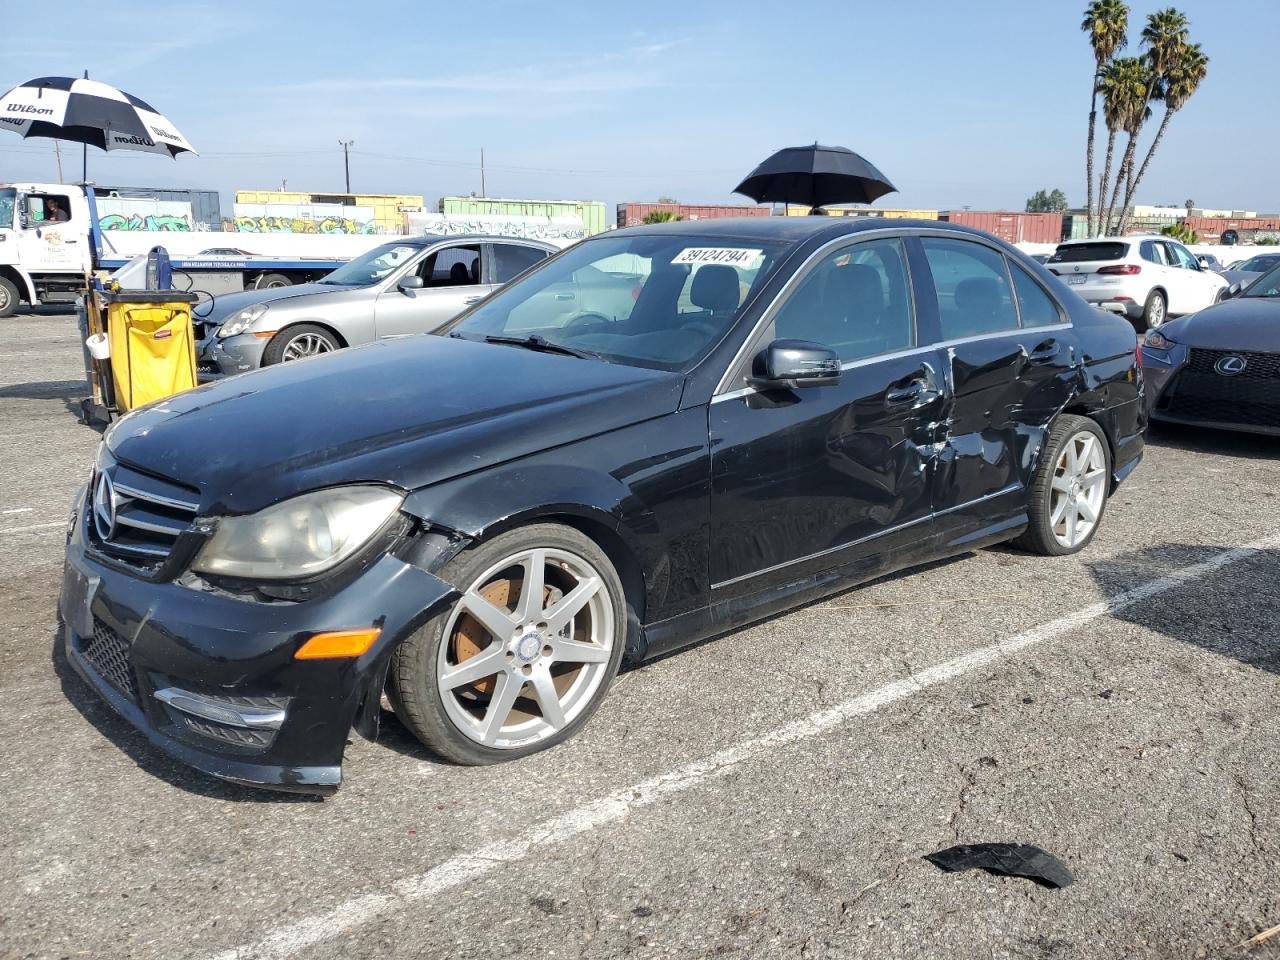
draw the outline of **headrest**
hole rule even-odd
[[[713,264],[700,267],[694,275],[690,292],[690,299],[694,305],[713,312],[732,311],[738,307],[740,299],[740,288],[738,275],[734,267]]]

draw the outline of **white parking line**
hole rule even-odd
[[[10,528],[0,528],[0,535],[30,532],[58,527],[66,527],[68,520],[63,520]]]
[[[1199,562],[991,645],[941,663],[913,675],[792,722],[762,736],[738,744],[636,784],[541,823],[522,834],[451,858],[420,874],[392,883],[386,893],[371,893],[341,903],[326,912],[278,928],[259,941],[216,954],[210,960],[278,960],[402,909],[405,904],[422,901],[524,858],[540,849],[622,820],[631,813],[669,795],[685,791],[751,760],[783,747],[837,728],[852,718],[869,714],[924,690],[1070,632],[1094,620],[1119,612],[1147,599],[1213,573],[1263,550],[1280,546],[1280,533],[1222,553]]]

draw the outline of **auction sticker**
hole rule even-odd
[[[752,269],[760,266],[763,259],[762,249],[738,248],[706,247],[704,248],[685,248],[670,262],[675,265],[722,264],[744,269]]]

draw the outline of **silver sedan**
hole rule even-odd
[[[399,237],[351,261],[313,284],[249,291],[216,298],[206,314],[198,318],[202,378],[229,375],[360,344],[433,331],[502,284],[552,255],[558,248],[542,241],[491,236]]]

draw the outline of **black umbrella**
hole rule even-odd
[[[815,145],[786,148],[778,151],[759,165],[733,190],[761,203],[772,202],[794,203],[817,207],[837,203],[869,203],[886,194],[897,190],[877,168],[861,156],[846,148]]]
[[[173,157],[182,152],[195,152],[193,147],[171,122],[143,100],[103,83],[86,78],[46,77],[31,80],[12,89],[0,98],[0,129],[7,129],[26,138],[42,137],[91,145],[107,151],[122,150],[149,152]]]

